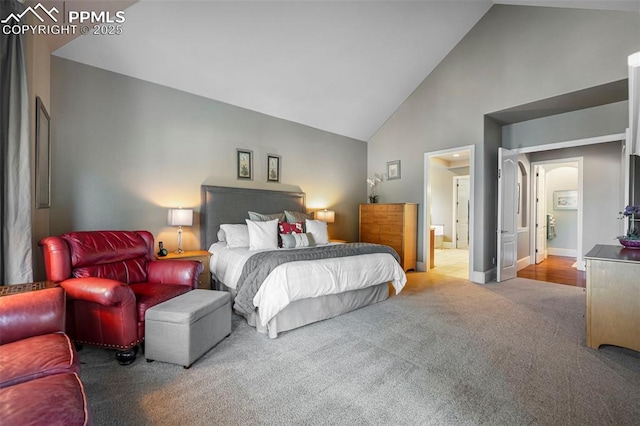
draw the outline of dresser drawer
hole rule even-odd
[[[361,226],[361,233],[366,234],[379,234],[381,229],[381,225],[368,223],[362,223]]]
[[[362,232],[360,238],[361,242],[378,243],[380,243],[380,237],[379,233],[366,233]]]
[[[373,211],[368,211],[364,212],[361,212],[361,216],[360,219],[361,223],[374,223],[375,219]]]
[[[403,212],[404,210],[404,205],[400,204],[389,204],[391,205],[387,205],[387,211],[390,212]]]
[[[389,212],[387,215],[387,219],[389,223],[396,223],[401,225],[403,224],[404,216],[402,212]]]
[[[403,231],[403,226],[400,224],[380,224],[382,225],[378,225],[379,231],[382,234],[390,234],[401,235]]]
[[[391,245],[397,245],[401,246],[403,241],[403,239],[402,235],[390,234],[382,234],[381,232],[380,236],[380,240],[382,244]]]

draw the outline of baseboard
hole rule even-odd
[[[547,251],[548,255],[560,256],[567,257],[577,257],[577,250],[575,249],[555,248],[551,247],[547,247]]]
[[[493,268],[485,272],[477,271],[473,271],[471,281],[478,284],[485,284],[492,281],[495,281],[496,275],[496,268]]]
[[[519,271],[530,265],[530,257],[528,256],[526,257],[521,259],[517,261],[517,271]]]

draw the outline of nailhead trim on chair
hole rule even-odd
[[[141,342],[142,340],[139,339],[134,342],[133,342],[128,346],[115,345],[102,343],[90,342],[88,341],[74,340],[74,343],[92,345],[90,346],[104,347],[114,349],[129,349],[135,346]]]

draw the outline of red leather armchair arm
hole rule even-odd
[[[97,303],[106,306],[114,306],[129,303],[135,306],[136,302],[134,293],[128,286],[118,281],[104,278],[86,277],[88,278],[76,278],[65,280],[59,284],[66,290],[69,299],[74,299]]]
[[[0,297],[0,344],[4,344],[35,336],[58,332],[65,332],[65,294],[62,288],[57,287]]]
[[[202,272],[204,267],[200,262],[187,260],[163,260],[161,261],[151,261],[148,265],[148,281],[153,283],[174,284],[187,285],[197,289],[198,277]]]

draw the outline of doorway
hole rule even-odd
[[[584,287],[585,276],[582,259],[582,228],[583,206],[582,181],[583,157],[532,162],[530,166],[531,172],[529,183],[532,190],[529,213],[533,224],[529,232],[530,252],[528,266],[518,268],[517,276],[570,285]],[[519,234],[521,247],[525,241],[526,234]]]
[[[623,172],[628,157],[624,134],[614,134],[598,137],[515,149],[513,153],[519,155],[513,161],[524,158],[529,159],[534,163],[553,163],[579,161],[578,171],[579,177],[577,200],[578,205],[576,223],[577,229],[576,270],[584,271],[585,266],[583,255],[596,244],[606,244],[618,231],[619,225],[615,219],[615,214],[627,195],[621,190],[616,192],[615,188],[623,188],[625,179]],[[523,245],[513,244],[504,247],[511,249],[511,256],[504,256],[506,260],[513,259],[517,247],[518,271],[530,264],[535,264],[535,248],[534,243],[535,221],[533,217],[535,204],[535,189],[531,188],[531,195],[529,199],[530,227],[524,235],[532,240]],[[508,222],[516,222],[514,208],[504,209],[510,204],[500,200],[499,194],[498,218],[499,222],[498,250],[500,250],[500,237],[503,229],[500,224],[500,212],[509,212],[514,218]],[[498,270],[510,268],[512,264],[498,256]],[[560,250],[560,254],[573,255],[572,253]],[[592,172],[584,175],[583,168]],[[512,199],[517,200],[515,189]],[[529,179],[530,185],[534,186],[533,179]],[[583,188],[588,190],[585,198]],[[514,173],[514,187],[517,178]],[[564,247],[556,247],[556,252]],[[567,194],[558,194],[566,197]]]
[[[473,178],[474,146],[464,146],[425,154],[425,212],[424,216],[425,242],[425,266],[426,270],[458,278],[468,279],[472,277],[473,225]]]

